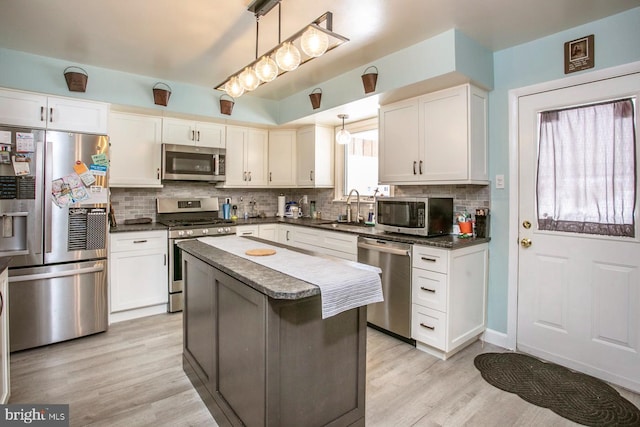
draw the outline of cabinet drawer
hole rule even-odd
[[[444,312],[446,311],[447,297],[447,275],[440,273],[414,268],[412,271],[412,302],[419,305]]]
[[[448,259],[449,251],[425,246],[413,245],[413,259],[412,263],[413,267],[437,272],[442,273],[448,273]]]
[[[412,338],[418,341],[444,351],[445,350],[446,330],[446,317],[445,313],[423,307],[416,304],[412,304]]]
[[[159,230],[157,231],[133,232],[110,234],[110,252],[116,252],[137,250],[158,249],[166,250],[168,246],[167,232],[164,230]]]

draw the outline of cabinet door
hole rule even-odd
[[[8,271],[6,268],[0,275],[0,404],[7,404],[10,393],[10,354],[9,338],[8,307]]]
[[[194,122],[186,120],[171,118],[162,118],[162,142],[171,144],[188,145],[196,145],[196,131]]]
[[[420,124],[422,147],[421,161],[423,162],[421,174],[422,180],[435,181],[468,180],[468,169],[469,147],[468,129],[467,94],[468,86],[464,85],[420,97]]]
[[[296,181],[298,186],[313,186],[315,169],[315,128],[305,128],[297,131],[297,155],[297,179]]]
[[[216,309],[218,324],[217,372],[218,392],[229,404],[245,425],[252,426],[265,425],[267,404],[266,397],[266,338],[265,321],[267,309],[267,297],[243,283],[219,271],[214,271],[217,290],[217,302]]]
[[[46,96],[42,95],[8,90],[0,90],[0,124],[15,126],[21,126],[31,128],[45,128],[47,115],[46,110],[47,101]]]
[[[74,132],[80,132],[106,135],[108,132],[108,120],[109,108],[108,104],[96,102],[78,100],[66,98],[48,97],[47,102],[48,115],[47,124],[48,129],[62,130]]]
[[[246,142],[248,135],[248,131],[246,128],[231,126],[227,126],[226,133],[226,138],[227,142],[225,163],[226,169],[225,175],[226,177],[225,186],[247,186],[246,173],[247,171],[245,161],[245,156]]]
[[[293,130],[284,130],[280,131],[273,131],[269,132],[268,154],[269,180],[269,186],[283,186],[288,187],[295,186],[296,182],[296,132]]]
[[[419,110],[417,98],[381,107],[379,121],[379,182],[384,183],[407,182],[419,182],[421,178],[419,173],[420,159]]]
[[[252,187],[259,186],[266,186],[268,183],[268,132],[263,130],[249,129],[248,134],[245,154],[246,158],[246,165],[248,174],[247,179],[247,185]]]
[[[161,158],[161,135],[162,119],[158,117],[119,113],[111,113],[109,122],[110,148],[110,187],[162,187],[160,176]]]
[[[264,224],[259,226],[259,237],[263,239],[275,242],[277,242],[277,224]]]
[[[225,148],[226,144],[226,138],[225,125],[213,123],[197,122],[196,127],[195,141],[197,146],[202,146],[216,148]]]
[[[110,261],[111,312],[115,312],[166,303],[168,302],[168,289],[167,285],[168,275],[166,260],[166,255],[155,249],[148,250],[112,253]]]
[[[314,147],[315,171],[313,175],[314,183],[314,187],[333,187],[334,183],[334,150],[335,144],[334,139],[333,129],[328,127],[316,126],[315,134]]]

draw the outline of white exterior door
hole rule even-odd
[[[517,349],[618,384],[640,392],[640,240],[638,222],[638,201],[635,210],[635,238],[609,237],[593,235],[539,230],[536,217],[536,177],[538,153],[538,112],[628,97],[636,97],[636,159],[640,152],[638,132],[638,98],[640,94],[640,73],[521,97],[518,102],[519,172],[519,224]]]

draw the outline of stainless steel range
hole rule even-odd
[[[169,230],[168,235],[169,269],[169,299],[168,312],[174,312],[183,311],[183,299],[182,254],[180,248],[176,245],[181,241],[205,236],[226,235],[237,233],[232,221],[220,218],[218,198],[157,198],[157,222],[167,226]]]

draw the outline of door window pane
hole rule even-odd
[[[636,149],[634,104],[632,98],[616,101],[561,110],[542,112],[540,116],[540,127],[537,184],[538,229],[591,234],[635,237],[634,215],[636,196]]]

